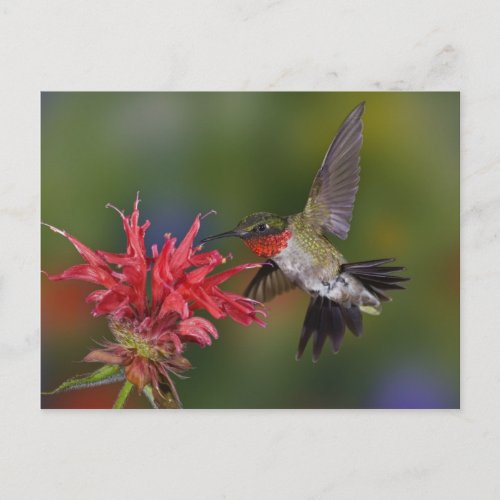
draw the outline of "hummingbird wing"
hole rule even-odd
[[[281,269],[279,268],[275,262],[271,260],[267,260],[265,264],[258,271],[247,287],[244,293],[245,296],[257,301],[262,302],[270,301],[276,296],[295,288],[296,285],[288,279]]]
[[[328,150],[321,166],[314,180],[304,212],[304,216],[308,222],[319,230],[332,233],[342,239],[346,239],[350,228],[350,223],[356,194],[358,190],[360,168],[359,164],[362,141],[362,122],[361,118],[364,110],[364,102],[356,107],[345,120],[341,126]]]

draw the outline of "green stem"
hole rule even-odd
[[[127,380],[126,380],[120,391],[116,400],[113,406],[113,409],[123,409],[125,403],[128,397],[133,386],[133,384]]]

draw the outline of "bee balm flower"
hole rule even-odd
[[[180,375],[190,367],[190,363],[183,355],[186,345],[193,342],[203,348],[219,337],[216,328],[209,320],[196,316],[197,311],[205,309],[215,319],[230,318],[243,325],[257,324],[265,326],[262,316],[266,315],[260,303],[237,294],[221,290],[220,285],[232,276],[244,270],[260,266],[260,264],[243,264],[217,274],[209,274],[227,260],[216,250],[202,253],[202,246],[192,246],[200,227],[200,215],[197,216],[183,240],[177,245],[176,239],[167,234],[161,251],[153,245],[151,255],[147,255],[144,240],[149,221],[139,225],[138,197],[134,204],[132,215],[128,216],[111,205],[120,215],[127,239],[126,253],[119,254],[90,249],[70,234],[52,226],[47,227],[67,238],[74,246],[86,262],[47,277],[51,280],[77,279],[93,283],[101,287],[87,296],[87,302],[93,303],[92,316],[106,316],[114,338],[112,342],[106,341],[102,347],[89,353],[83,360],[119,366],[129,391],[132,383],[140,391],[148,387],[151,400],[156,406],[180,406],[180,401],[171,377],[172,373]],[[111,381],[117,380],[117,371],[105,371],[106,377]],[[147,290],[148,274],[152,277],[150,295]],[[100,383],[106,383],[105,379],[94,379]],[[63,384],[65,390],[70,386]]]

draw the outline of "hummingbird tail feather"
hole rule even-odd
[[[349,308],[341,307],[341,310],[346,324],[349,329],[354,335],[358,337],[362,335],[363,331],[362,318],[362,314],[358,306],[353,305]]]
[[[298,361],[302,356],[309,340],[312,336],[313,348],[313,362],[317,362],[327,338],[331,342],[333,352],[336,353],[340,350],[341,344],[344,337],[346,326],[354,335],[359,336],[362,334],[362,316],[358,306],[353,306],[346,308],[323,296],[311,297],[310,303],[305,318],[299,342],[296,358]]]
[[[341,272],[346,272],[358,279],[362,284],[382,302],[386,302],[392,300],[381,290],[388,290],[405,289],[400,283],[411,279],[407,277],[395,276],[392,273],[405,270],[405,268],[400,266],[384,266],[382,265],[395,261],[394,257],[376,260],[352,263],[346,263],[341,266]]]

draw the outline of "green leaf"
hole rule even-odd
[[[69,391],[82,389],[116,382],[124,380],[124,374],[120,365],[106,365],[91,373],[76,376],[68,379],[55,389],[52,391],[42,392],[43,395],[51,395]]]
[[[151,385],[148,385],[144,387],[143,392],[152,407],[152,408],[157,409],[159,408],[155,401]]]
[[[128,397],[133,386],[133,384],[127,380],[126,380],[121,389],[116,401],[115,402],[113,406],[113,409],[123,409],[125,403]]]

